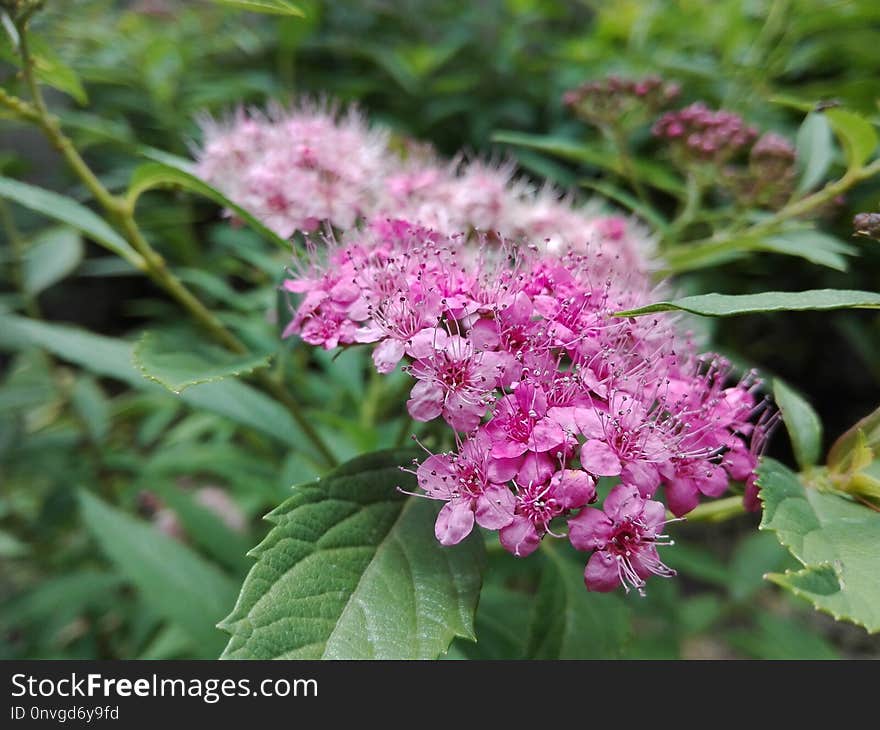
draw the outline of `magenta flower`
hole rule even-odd
[[[514,494],[504,485],[491,481],[493,476],[487,456],[487,445],[483,439],[476,438],[464,443],[458,453],[437,454],[428,457],[418,468],[416,474],[419,486],[428,498],[446,501],[438,516],[435,525],[435,535],[442,545],[454,545],[464,539],[471,531],[475,522],[486,529],[501,529],[512,521],[514,509]],[[494,475],[510,478],[509,474],[500,474],[496,471]]]
[[[508,551],[518,557],[524,557],[532,553],[539,545],[542,537],[550,531],[550,522],[555,518],[571,510],[580,508],[596,499],[595,483],[589,475],[579,470],[563,470],[554,474],[548,483],[529,483],[525,486],[517,488],[515,513],[511,522],[500,530],[499,535],[501,543]]]
[[[486,424],[485,429],[491,441],[491,456],[498,458],[508,458],[521,456],[528,451],[545,452],[561,447],[566,440],[566,434],[558,423],[547,417],[548,407],[546,395],[541,387],[524,380],[518,384],[513,394],[505,396],[499,400],[491,420]]]
[[[606,498],[602,510],[587,507],[568,522],[570,543],[578,550],[593,551],[585,570],[585,583],[588,590],[604,592],[612,591],[622,584],[627,591],[632,587],[644,595],[645,580],[652,575],[671,577],[676,573],[661,561],[656,549],[657,545],[672,544],[661,532],[666,522],[664,505],[659,502],[643,499],[635,487],[617,485]]]
[[[418,359],[408,368],[408,372],[419,382],[413,387],[407,406],[410,414],[417,421],[429,421],[441,415],[457,431],[468,433],[477,427],[491,402],[487,396],[496,387],[502,367],[501,358],[497,353],[476,350],[470,340],[457,335],[447,335],[441,330],[436,330],[436,344],[425,356]]]

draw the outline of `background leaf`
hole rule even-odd
[[[791,440],[796,459],[802,469],[815,465],[821,457],[822,441],[822,425],[820,419],[808,402],[800,395],[783,381],[779,379],[773,379],[773,392],[774,398],[780,410]]]
[[[542,548],[544,567],[531,620],[526,657],[538,659],[590,659],[619,657],[623,653],[629,634],[629,618],[626,603],[618,595],[588,592],[584,584],[584,565],[566,555],[557,547],[545,544]]]
[[[800,193],[812,190],[824,179],[833,160],[834,152],[833,140],[831,127],[826,116],[818,112],[810,112],[804,119],[798,131],[796,139],[796,157],[798,166],[801,171],[796,190]]]
[[[152,527],[110,506],[87,492],[81,492],[79,500],[86,525],[103,550],[127,579],[139,589],[145,601],[161,615],[187,631],[194,639],[202,657],[215,658],[223,646],[223,636],[214,626],[234,601],[235,590],[232,581],[188,548]]]
[[[872,124],[865,118],[853,112],[844,109],[836,108],[825,112],[835,132],[840,139],[844,149],[849,170],[858,168],[865,164],[872,156],[878,145],[878,135]]]
[[[82,260],[84,253],[81,237],[76,230],[68,227],[56,227],[42,232],[32,240],[24,258],[23,277],[23,285],[26,292],[34,296],[47,289],[74,271]]]

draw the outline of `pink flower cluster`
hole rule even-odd
[[[406,406],[414,420],[426,422],[442,418],[455,432],[456,447],[450,451],[430,455],[414,468],[422,495],[443,502],[434,532],[444,546],[460,542],[477,526],[498,531],[502,545],[517,557],[531,554],[547,536],[562,537],[565,529],[574,548],[592,552],[584,572],[587,588],[606,592],[621,584],[642,591],[647,577],[674,573],[660,560],[656,547],[668,541],[662,533],[667,508],[677,517],[689,513],[703,496],[718,497],[732,479],[744,482],[753,500],[755,457],[765,438],[765,424],[755,422],[757,380],[751,375],[729,386],[730,365],[718,357],[697,355],[692,345],[680,336],[671,317],[620,318],[614,313],[642,304],[650,294],[646,275],[602,262],[604,251],[567,249],[557,253],[498,240],[462,246],[462,239],[400,220],[378,219],[361,232],[350,232],[339,242],[329,241],[326,257],[284,284],[302,297],[285,335],[297,334],[311,344],[328,348],[370,342],[377,371],[386,374],[400,365],[415,380]],[[589,506],[597,501],[597,482],[604,476],[618,481],[600,510]],[[667,506],[656,499],[662,490]]]
[[[654,135],[673,144],[681,156],[714,163],[722,163],[751,146],[757,137],[755,128],[748,126],[738,114],[724,110],[713,110],[700,101],[679,110],[666,113],[655,123],[652,130]]]
[[[485,232],[513,240],[543,241],[548,248],[603,249],[622,258],[630,267],[644,268],[651,241],[643,229],[619,217],[600,215],[595,207],[580,207],[551,187],[538,188],[516,177],[513,164],[492,164],[479,160],[443,160],[427,148],[410,145],[402,155],[390,141],[389,131],[370,126],[354,108],[340,113],[333,105],[303,102],[288,112],[276,108],[267,114],[239,112],[226,123],[206,121],[203,125],[204,144],[198,155],[197,173],[284,238],[297,231],[310,232],[325,223],[344,231],[366,218],[390,217],[416,221],[446,234]]]

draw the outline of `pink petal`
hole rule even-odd
[[[393,371],[397,366],[404,354],[404,343],[398,340],[388,338],[380,343],[373,351],[372,358],[378,374],[387,374]]]
[[[427,422],[439,417],[442,411],[443,393],[441,386],[427,381],[419,381],[412,389],[410,398],[407,403],[408,412],[415,420]]]
[[[660,475],[656,467],[652,464],[642,461],[634,461],[626,464],[623,468],[621,474],[621,482],[627,485],[636,487],[642,497],[647,498],[653,496],[660,484]]]
[[[543,418],[534,425],[531,436],[528,441],[528,445],[531,450],[539,452],[546,452],[562,444],[565,440],[565,433],[560,425],[548,418]]]
[[[551,481],[554,495],[562,505],[564,509],[577,509],[595,500],[596,496],[595,482],[586,472],[579,470],[562,470],[554,475]]]
[[[590,439],[583,446],[580,453],[580,461],[585,470],[599,476],[616,476],[621,474],[622,468],[621,462],[616,454],[607,444],[602,441]]]
[[[603,502],[603,508],[606,514],[613,520],[620,520],[630,516],[637,516],[642,510],[644,501],[635,487],[620,484],[613,488]]]
[[[540,544],[541,540],[532,522],[523,516],[518,516],[510,524],[500,530],[499,535],[500,542],[505,549],[517,557],[525,557],[535,551]]]
[[[585,568],[584,581],[588,591],[607,592],[616,590],[621,584],[617,563],[614,557],[606,552],[600,551],[594,553],[590,558]]]
[[[477,523],[487,529],[497,530],[507,525],[512,521],[514,516],[515,500],[513,493],[507,487],[498,485],[489,485],[484,489],[483,494],[477,498],[475,514]]]
[[[605,434],[603,422],[595,408],[587,407],[574,408],[574,417],[576,425],[582,434],[588,438],[603,438]]]
[[[694,477],[697,483],[697,487],[704,495],[712,497],[719,497],[728,489],[728,478],[727,474],[721,466],[708,462],[706,462],[696,467]]]
[[[669,510],[677,517],[683,516],[695,508],[699,502],[699,492],[696,484],[693,479],[685,477],[686,478],[674,478],[668,481],[665,488],[666,500]]]
[[[493,350],[499,347],[501,343],[497,322],[493,320],[483,318],[478,320],[473,326],[470,331],[470,338],[476,351]]]
[[[443,330],[433,327],[429,327],[421,330],[413,335],[406,343],[406,350],[409,355],[417,359],[428,358],[432,356],[436,351],[441,350],[446,346],[448,338],[447,333]]]
[[[543,484],[550,478],[554,471],[555,465],[552,459],[546,453],[541,453],[529,452],[525,457],[516,475],[516,481],[518,485],[526,486],[533,484]]]
[[[602,548],[610,540],[613,533],[613,524],[607,515],[602,510],[586,507],[575,517],[568,521],[569,533],[569,540],[575,549],[588,551]]]
[[[492,458],[488,466],[487,475],[490,482],[501,484],[508,482],[514,478],[520,468],[522,462],[522,458]]]
[[[442,545],[449,546],[460,542],[469,535],[473,528],[474,522],[474,513],[469,502],[465,500],[457,500],[446,503],[438,515],[435,525],[435,536]]]

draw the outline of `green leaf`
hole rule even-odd
[[[216,4],[256,13],[292,16],[301,17],[305,17],[303,11],[292,3],[285,0],[211,0]]]
[[[865,118],[855,113],[843,109],[835,108],[825,112],[843,147],[849,170],[857,169],[863,166],[873,154],[878,144],[878,135],[872,124]]]
[[[856,248],[839,240],[832,236],[810,229],[796,230],[757,240],[747,248],[751,250],[772,252],[800,257],[813,263],[840,271],[847,271],[848,265],[845,256],[853,255],[857,252]]]
[[[244,575],[250,566],[250,562],[247,558],[249,544],[246,536],[232,529],[216,514],[200,504],[192,494],[183,491],[175,485],[161,482],[157,487],[157,491],[165,503],[177,514],[188,536],[209,555],[238,574]]]
[[[684,297],[676,300],[666,301],[616,313],[620,317],[640,316],[651,313],[678,310],[700,315],[721,317],[764,312],[851,309],[880,309],[880,294],[866,291],[821,289],[798,292],[766,292],[758,294],[740,295],[709,294]]]
[[[152,188],[173,186],[183,188],[201,195],[230,210],[240,219],[269,241],[284,250],[291,250],[291,243],[280,237],[264,225],[253,215],[229,199],[222,193],[199,178],[176,165],[166,164],[160,160],[142,164],[133,171],[126,198],[130,206],[134,207],[140,195]]]
[[[133,345],[129,342],[92,333],[73,326],[41,322],[10,314],[0,314],[0,349],[22,350],[34,346],[42,348],[65,360],[72,362],[95,374],[121,380],[139,389],[152,388],[159,392],[165,392],[160,386],[145,379],[133,364]],[[287,410],[271,398],[247,384],[231,379],[199,384],[187,388],[179,397],[188,405],[221,415],[299,449],[306,449],[308,442]]]
[[[830,614],[837,620],[848,620],[862,626],[872,633],[880,631],[880,584],[877,579],[877,567],[880,562],[880,513],[851,501],[840,494],[804,487],[795,473],[776,461],[764,458],[759,468],[758,477],[764,509],[760,529],[774,531],[778,539],[804,567],[801,571],[769,574],[767,578],[778,585],[807,600],[820,610]]]
[[[484,546],[478,533],[456,547],[444,548],[434,538],[435,505],[428,500],[403,496],[396,488],[416,489],[415,478],[398,467],[412,461],[413,451],[376,452],[351,461],[319,481],[297,487],[293,496],[266,517],[274,525],[264,541],[251,552],[258,559],[245,581],[235,609],[221,625],[232,635],[223,658],[292,658],[373,659],[437,658],[457,635],[473,639],[473,618],[480,588]]]
[[[737,602],[741,603],[749,599],[764,583],[764,574],[782,569],[793,559],[771,533],[756,532],[742,539],[735,549],[731,559],[728,579],[725,583],[732,599]]]
[[[774,615],[761,611],[757,617],[757,627],[730,632],[727,639],[735,649],[753,658],[772,660],[824,660],[840,658],[836,650],[826,639],[797,620]]]
[[[846,471],[849,467],[846,463],[860,444],[862,438],[864,446],[873,449],[880,446],[880,407],[871,413],[861,419],[838,438],[829,450],[827,461],[828,467],[833,471]]]
[[[567,138],[537,135],[508,131],[498,131],[492,135],[491,140],[496,143],[513,145],[548,153],[566,160],[609,170],[619,175],[624,174],[624,168],[616,152],[582,144]],[[666,167],[650,161],[636,159],[631,162],[636,175],[643,181],[660,190],[679,195],[684,192],[684,182],[668,171]]]
[[[797,193],[803,193],[814,188],[824,179],[833,160],[834,152],[831,127],[826,116],[822,113],[810,112],[805,118],[798,131],[796,141],[796,159],[801,172],[797,187]]]
[[[77,229],[97,243],[128,260],[139,269],[143,267],[142,259],[127,242],[100,217],[91,210],[72,199],[47,190],[4,177],[0,177],[0,197],[11,200],[29,209]]]
[[[202,657],[215,657],[223,645],[223,637],[214,626],[234,601],[235,591],[232,581],[190,549],[151,526],[124,513],[86,492],[80,492],[80,503],[85,524],[104,552],[114,563],[123,575],[137,587],[143,600],[157,613],[187,631],[195,641]]]
[[[78,415],[85,425],[87,433],[93,442],[97,444],[102,442],[110,430],[110,415],[107,400],[97,383],[91,377],[83,376],[78,379],[71,392],[71,402]]]
[[[39,51],[32,56],[33,63],[37,78],[44,83],[71,96],[78,104],[85,106],[88,102],[88,96],[77,73],[70,67],[64,63],[43,44]]]
[[[268,365],[272,355],[236,354],[217,346],[199,341],[183,333],[148,331],[143,334],[133,350],[133,361],[144,377],[159,383],[178,395],[187,387],[201,383],[218,381],[228,377],[251,373]]]
[[[76,230],[68,227],[55,227],[40,233],[32,242],[25,255],[23,270],[23,283],[25,291],[32,295],[38,294],[67,276],[82,262],[84,251],[80,235]]]
[[[635,213],[660,232],[668,231],[669,223],[651,206],[644,203],[629,193],[605,181],[599,180],[581,180],[580,184],[595,191]]]
[[[461,651],[468,659],[518,659],[524,657],[528,635],[532,603],[531,597],[523,593],[511,590],[501,585],[483,585],[475,620],[477,642],[465,640],[457,640],[453,646]]]
[[[584,584],[584,565],[545,543],[542,549],[545,560],[531,621],[526,657],[537,659],[588,659],[617,657],[622,654],[629,637],[629,612],[623,600],[617,595],[588,592]]]
[[[798,464],[803,469],[817,464],[821,456],[822,438],[822,425],[820,419],[809,403],[780,379],[774,379],[773,384],[774,399],[779,407],[789,435]]]

